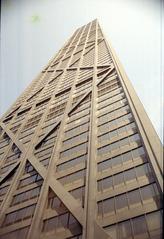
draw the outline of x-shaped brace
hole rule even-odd
[[[81,225],[84,225],[84,210],[81,206],[81,205],[64,187],[55,177],[56,176],[52,176],[49,180],[48,182],[48,186],[52,189],[57,196],[59,198],[78,221]],[[5,124],[1,122],[0,124],[3,129],[9,136],[14,144],[19,148],[22,153],[22,155],[19,161],[14,166],[11,170],[9,170],[7,174],[0,180],[0,184],[5,181],[5,180],[12,171],[19,166],[20,163],[26,158],[40,175],[43,179],[44,180],[46,179],[47,175],[47,171],[45,167],[41,164],[32,152],[33,152],[33,150],[27,151],[29,150],[26,151],[24,146],[15,136],[5,125]],[[88,95],[92,93],[92,89],[91,89],[69,110],[68,115],[74,110],[78,107],[78,106]],[[34,147],[38,146],[61,122],[61,120],[59,120],[49,131],[49,132],[45,134],[39,142]],[[102,79],[101,79],[97,82],[97,86],[113,71],[114,67],[112,64],[110,67],[105,69],[104,71],[108,70]]]

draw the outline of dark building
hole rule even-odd
[[[97,21],[95,20],[80,28],[79,28],[39,75],[23,93],[1,119],[0,126],[0,239],[63,239],[67,238],[78,239],[157,239],[162,238],[162,205],[161,201],[162,181],[162,146],[145,111],[113,50],[107,42]]]

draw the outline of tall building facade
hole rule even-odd
[[[78,29],[63,47],[16,101],[1,119],[0,124],[0,239],[63,239],[67,238],[78,239],[158,239],[162,238],[162,204],[161,200],[162,186],[162,146],[134,90],[112,48],[105,39],[97,20],[95,20]]]

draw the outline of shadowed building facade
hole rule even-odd
[[[63,239],[67,238],[78,239],[127,239],[133,238],[142,239],[146,238],[157,239],[162,238],[162,205],[161,201],[162,183],[162,146],[145,111],[112,48],[107,42],[97,21],[97,19],[78,29],[62,48],[16,101],[1,119],[0,124],[0,239]]]

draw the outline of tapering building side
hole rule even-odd
[[[113,50],[106,40],[96,19],[86,25],[78,29],[35,80],[30,85],[17,100],[2,118],[0,122],[0,239],[63,239],[67,238],[78,239],[127,239],[133,238],[142,239],[146,238],[157,239],[162,238],[162,204],[161,200],[162,188],[162,146],[134,90]]]

